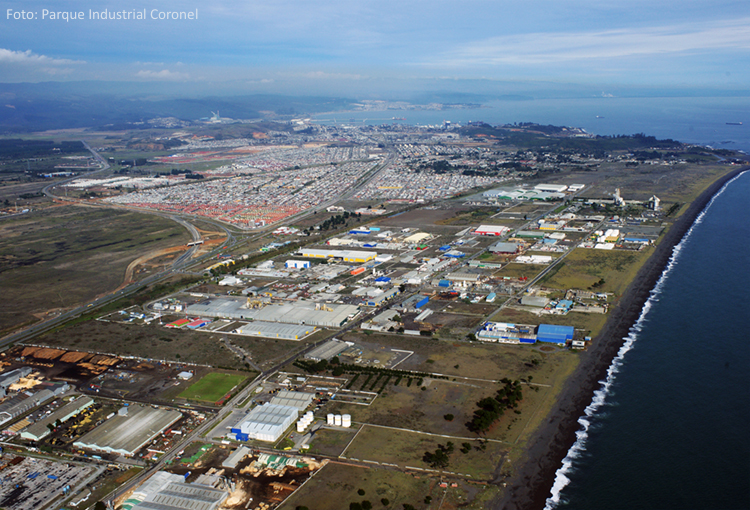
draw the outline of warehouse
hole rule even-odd
[[[394,287],[376,296],[368,298],[366,305],[370,306],[379,306],[386,301],[391,298],[399,294],[399,289]]]
[[[337,339],[333,339],[317,347],[304,356],[306,359],[310,359],[315,361],[319,361],[324,359],[329,360],[344,351],[350,347],[355,345],[351,342],[345,342]]]
[[[311,258],[329,258],[340,259],[346,262],[351,262],[360,263],[367,262],[376,258],[378,254],[376,252],[364,251],[336,250],[310,249],[302,249],[299,253],[300,256]]]
[[[538,327],[537,334],[537,341],[544,342],[562,344],[566,343],[567,340],[572,340],[574,333],[574,326],[549,325],[547,324],[542,324]]]
[[[281,390],[271,399],[270,404],[281,406],[293,407],[303,412],[312,402],[316,394],[285,390]]]
[[[493,253],[504,254],[514,254],[519,251],[519,247],[516,243],[508,242],[496,242],[489,247],[488,250]]]
[[[295,407],[285,406],[270,404],[265,404],[254,408],[241,423],[230,430],[235,436],[238,441],[247,441],[250,439],[269,442],[274,442],[278,440],[289,426],[291,426],[297,419],[299,415],[299,410]]]
[[[416,244],[420,242],[430,238],[431,236],[430,234],[421,232],[423,233],[416,233],[412,235],[405,238],[402,242],[409,244]]]
[[[122,510],[214,510],[219,507],[229,494],[225,491],[198,483],[186,483],[184,475],[173,474],[163,471],[158,471],[150,478],[133,492],[131,496],[121,505]]]
[[[515,235],[515,237],[522,238],[542,239],[546,236],[544,232],[536,231],[527,231],[523,230],[525,231],[518,231]]]
[[[568,189],[567,185],[543,184],[539,184],[534,187],[535,190],[543,192],[556,193],[560,193],[564,192]]]
[[[313,333],[317,330],[315,326],[305,325],[295,325],[279,323],[259,321],[255,321],[246,324],[235,330],[236,334],[266,338],[276,338],[288,340],[300,340]]]
[[[70,386],[66,383],[48,383],[38,385],[39,391],[26,391],[20,392],[4,402],[0,406],[0,425],[27,412],[54,397],[62,394],[69,390]]]
[[[287,260],[285,263],[285,268],[305,269],[310,267],[310,263],[311,262],[307,261]]]
[[[486,322],[475,336],[481,340],[509,344],[515,344],[526,343],[531,344],[535,343],[536,337],[532,331],[534,326],[499,322]]]
[[[51,432],[48,425],[54,425],[58,422],[63,423],[95,403],[89,396],[85,396],[70,402],[49,415],[26,428],[20,435],[22,438],[34,441],[38,441],[50,434]]]
[[[221,467],[228,469],[232,469],[236,468],[237,464],[243,460],[246,456],[251,454],[252,450],[243,445],[236,449],[227,459],[223,461]]]
[[[0,397],[4,397],[7,393],[8,388],[13,384],[17,383],[20,379],[25,377],[29,375],[33,370],[29,367],[23,367],[1,374],[0,375]]]
[[[480,225],[473,233],[477,235],[494,236],[501,236],[505,234],[510,231],[510,228],[504,226],[498,225]]]
[[[140,449],[181,418],[182,414],[178,411],[154,408],[134,404],[124,408],[116,415],[110,418],[74,443],[75,447],[120,454],[127,456],[132,456]]]

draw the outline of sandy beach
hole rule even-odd
[[[566,383],[555,405],[545,421],[530,439],[525,455],[502,497],[492,501],[488,507],[499,510],[542,510],[550,493],[556,472],[576,438],[575,432],[581,428],[577,421],[591,401],[595,390],[600,388],[599,381],[606,377],[606,371],[622,345],[632,326],[637,320],[645,303],[671,257],[674,246],[680,242],[695,220],[711,199],[727,182],[750,167],[745,166],[732,171],[710,185],[674,223],[628,288],[611,314],[603,330],[595,339],[591,346],[582,356],[580,365]]]

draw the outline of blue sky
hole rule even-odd
[[[739,1],[543,0],[511,1],[377,0],[221,0],[211,5],[193,0],[177,2],[155,1],[5,0],[0,21],[0,82],[93,80],[163,82],[221,87],[233,86],[249,92],[370,93],[400,87],[418,89],[420,83],[447,89],[458,83],[550,82],[598,87],[631,87],[744,89],[750,81],[750,1]],[[198,11],[198,20],[89,20],[89,10],[103,11],[145,10],[149,19],[151,11]],[[41,19],[43,10],[85,12],[84,20]],[[37,14],[34,20],[7,19],[23,9]]]

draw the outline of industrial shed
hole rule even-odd
[[[171,481],[157,491],[148,494],[144,500],[133,506],[131,510],[215,510],[230,494],[226,491],[213,488],[205,485],[193,484],[182,481]]]
[[[492,253],[509,254],[513,254],[518,253],[519,247],[516,243],[508,242],[496,242],[487,249]]]
[[[271,404],[283,406],[294,407],[301,411],[306,409],[312,402],[315,396],[313,393],[307,393],[295,391],[284,390],[280,390],[270,401]]]
[[[286,324],[260,321],[255,321],[246,324],[235,330],[237,334],[267,338],[278,338],[288,340],[299,340],[316,331],[316,326]]]
[[[345,342],[337,339],[333,339],[317,347],[304,356],[307,359],[318,361],[324,359],[328,360],[336,356],[350,347],[354,345],[352,342]]]
[[[38,441],[50,434],[49,424],[54,424],[59,420],[62,424],[94,403],[93,399],[87,396],[85,396],[70,402],[64,406],[58,409],[46,417],[36,422],[24,430],[20,435],[22,438],[31,440]]]
[[[567,340],[572,340],[574,333],[574,326],[549,325],[547,324],[542,324],[538,326],[537,335],[537,341],[544,342],[562,344],[566,343]]]
[[[127,412],[123,415],[119,413],[79,439],[73,445],[79,448],[115,453],[127,456],[132,456],[145,445],[181,418],[182,414],[178,411],[153,408],[134,404],[126,408]]]
[[[269,442],[274,442],[278,440],[289,426],[291,426],[297,419],[299,415],[299,410],[295,407],[270,404],[255,407],[246,417],[244,420],[231,430],[239,441],[246,441],[250,439]]]
[[[473,233],[479,235],[492,236],[501,236],[510,231],[510,228],[500,225],[480,225]]]

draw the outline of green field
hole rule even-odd
[[[192,400],[211,402],[215,402],[223,397],[245,379],[246,375],[233,374],[218,372],[213,372],[208,374],[196,382],[179,395],[179,397]]]

